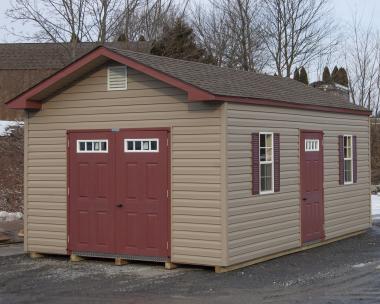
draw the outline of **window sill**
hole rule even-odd
[[[272,194],[276,193],[272,190],[270,191],[268,191],[260,192],[259,195],[265,195]]]

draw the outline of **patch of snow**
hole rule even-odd
[[[356,264],[351,267],[355,268],[361,268],[366,266],[372,264],[372,262],[368,262],[366,263],[362,263]]]
[[[0,136],[4,136],[8,135],[7,130],[5,130],[9,127],[14,126],[23,126],[23,122],[17,121],[10,121],[0,120]]]
[[[23,218],[23,214],[20,212],[12,212],[0,211],[0,222],[3,221],[8,221],[6,222],[18,220]]]
[[[372,194],[371,197],[371,208],[372,218],[373,220],[377,219],[380,220],[380,195],[378,194]]]

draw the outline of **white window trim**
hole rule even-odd
[[[86,140],[78,139],[76,142],[77,149],[77,153],[108,153],[108,149],[109,145],[108,143],[108,139],[94,139]],[[87,142],[93,142],[91,143],[97,142],[101,142],[99,143],[106,142],[106,150],[100,150],[96,151],[92,150],[93,151],[87,151]],[[85,151],[81,151],[80,148],[80,143],[84,141],[86,150]]]
[[[127,153],[158,153],[159,151],[159,138],[125,138],[124,141],[124,152]],[[129,141],[149,141],[149,150],[128,150],[127,143]],[[156,141],[157,143],[157,150],[150,150],[151,141]]]
[[[109,65],[107,68],[107,90],[110,91],[123,91],[128,89],[128,77],[127,66],[125,65]],[[122,88],[114,88],[110,87],[110,69],[113,67],[124,68],[125,82],[125,86]]]
[[[261,195],[270,194],[274,193],[274,133],[272,132],[259,132],[259,194]],[[272,139],[272,150],[271,161],[261,161],[260,158],[260,147],[261,149],[260,142],[260,138],[262,134],[265,135],[263,134],[267,135],[270,134]],[[261,191],[261,164],[272,164],[271,169],[272,169],[271,184],[271,190],[263,191]]]
[[[344,185],[348,185],[353,184],[353,136],[351,135],[346,135],[348,134],[344,135],[343,136],[343,163]],[[351,157],[349,158],[345,158],[344,155],[344,150],[345,148],[344,143],[344,139],[345,137],[349,137],[351,138],[350,143],[351,153]],[[345,162],[346,160],[350,160],[351,162],[351,181],[347,182],[345,180]]]

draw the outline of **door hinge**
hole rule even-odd
[[[67,144],[68,149],[70,146],[70,141],[68,139]]]
[[[70,188],[68,186],[67,190],[67,194],[69,197],[70,193]]]
[[[70,239],[69,234],[67,237],[67,241],[69,244]]]
[[[169,247],[169,242],[167,240],[166,244],[166,248],[168,251]]]
[[[169,198],[169,190],[167,190],[167,198]]]

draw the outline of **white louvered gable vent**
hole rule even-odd
[[[108,67],[108,81],[107,87],[108,85],[108,90],[126,90],[127,88],[127,66],[123,65],[113,65]]]

